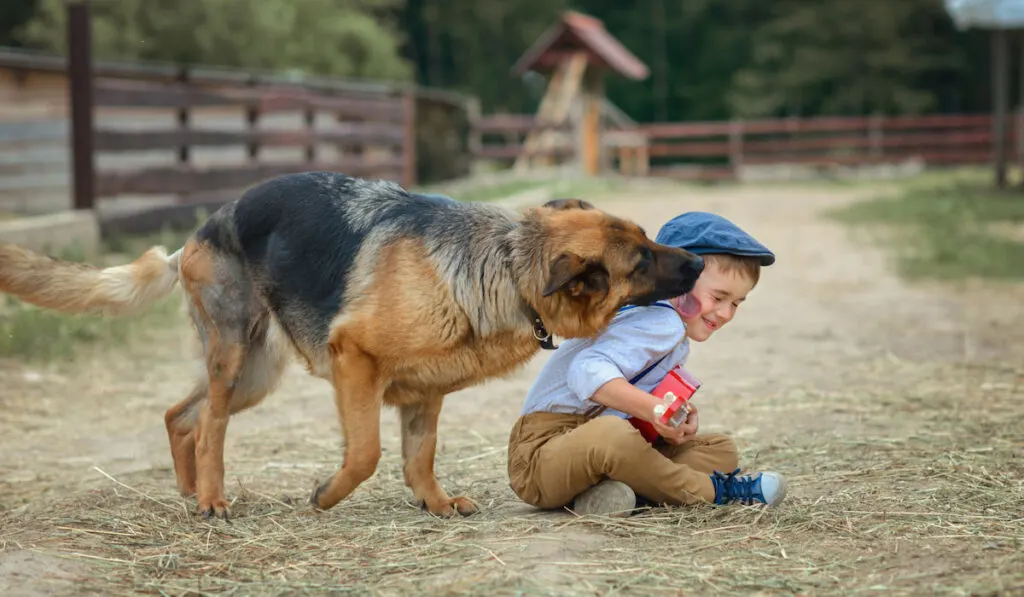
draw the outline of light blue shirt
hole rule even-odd
[[[665,301],[653,306],[628,308],[620,311],[605,330],[594,338],[564,340],[548,360],[529,390],[521,414],[536,412],[549,412],[571,414],[582,414],[600,404],[590,399],[594,393],[607,382],[617,378],[631,379],[661,359],[654,367],[633,384],[638,388],[648,392],[652,391],[672,368],[685,362],[689,352],[689,342],[685,335],[685,326],[675,310]],[[609,407],[601,414],[627,418],[627,414]]]

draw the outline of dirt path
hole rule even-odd
[[[633,218],[653,235],[663,221],[686,209],[712,210],[731,218],[775,250],[778,257],[733,324],[694,352],[690,367],[706,384],[701,402],[703,430],[732,432],[742,447],[745,466],[773,468],[791,474],[795,518],[775,520],[818,534],[815,520],[833,520],[835,510],[815,510],[847,491],[846,512],[872,507],[871,489],[892,490],[886,471],[896,470],[893,447],[950,431],[919,402],[941,391],[934,384],[990,384],[991,424],[1006,422],[985,453],[1024,457],[1019,411],[998,410],[1021,398],[1019,365],[1024,361],[1024,345],[1012,330],[1024,330],[1024,294],[1019,287],[951,289],[908,285],[896,278],[882,252],[819,213],[857,197],[852,191],[768,188],[674,191],[652,186],[642,199],[596,201],[604,208]],[[131,572],[114,583],[103,566],[115,565],[104,534],[144,527],[137,515],[118,511],[120,502],[144,510],[149,502],[192,504],[176,498],[161,412],[188,390],[187,366],[177,335],[156,333],[149,348],[109,359],[91,355],[75,366],[41,370],[7,365],[0,376],[0,594],[52,593],[75,579],[99,590],[127,592],[166,575],[133,562]],[[518,503],[506,486],[504,464],[505,439],[530,382],[546,357],[542,353],[518,375],[450,396],[442,414],[437,471],[449,490],[468,493],[487,509],[478,519],[436,525],[467,525],[454,566],[408,576],[451,593],[543,586],[554,592],[614,585],[646,565],[634,562],[648,545],[635,528],[579,525],[561,529],[571,514],[538,514]],[[242,495],[236,514],[257,516],[261,497],[286,505],[304,500],[307,491],[340,463],[338,426],[329,387],[294,367],[278,392],[257,409],[231,420],[225,457],[229,492]],[[758,534],[775,537],[770,548],[746,542],[747,557],[777,559],[775,543],[783,549],[779,566],[752,585],[721,583],[734,572],[713,567],[735,555],[717,544],[707,555],[697,592],[719,588],[823,592],[892,583],[891,587],[921,587],[894,572],[886,578],[871,576],[886,566],[850,564],[846,573],[828,572],[831,559],[860,540],[869,552],[879,537],[861,536],[847,512],[845,529],[816,542],[794,530],[792,536],[761,529]],[[336,524],[348,517],[364,517],[373,503],[373,516],[413,520],[398,462],[399,437],[394,412],[385,412],[382,423],[385,457],[378,474],[349,501],[327,515]],[[902,541],[919,542],[926,561],[906,565],[918,571],[972,565],[968,560],[927,553],[924,544],[938,541],[912,533]],[[624,562],[616,573],[578,576],[572,569],[607,561]],[[692,585],[645,570],[644,590]],[[89,523],[102,528],[89,544],[67,529]],[[383,544],[406,540],[403,531],[378,531],[372,536]],[[875,470],[879,475],[851,489],[847,476]],[[287,510],[274,525],[296,525],[297,515]],[[1021,491],[1020,459],[1008,485]],[[401,581],[390,578],[375,585],[401,592]],[[115,485],[99,469],[149,496]],[[106,555],[102,565],[88,559],[89,548]],[[684,513],[671,524],[707,520]],[[1020,582],[1024,563],[1008,554]],[[116,524],[89,517],[104,509]],[[978,363],[987,364],[982,373],[964,376]],[[205,525],[179,513],[182,525]],[[185,583],[161,589],[181,593]],[[230,570],[202,573],[232,577]]]

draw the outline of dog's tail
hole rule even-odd
[[[59,260],[33,252],[9,243],[0,243],[0,292],[9,294],[34,305],[69,313],[98,312],[109,315],[124,315],[140,311],[170,293],[178,280],[178,265],[180,250],[169,256],[164,248],[159,246],[151,248],[130,264],[105,268],[98,268],[83,264]]]

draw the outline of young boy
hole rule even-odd
[[[704,258],[706,267],[691,293],[644,307],[625,307],[598,338],[565,340],[553,354],[530,389],[520,417],[511,432],[508,450],[509,483],[521,500],[543,509],[570,506],[579,514],[628,514],[640,503],[649,502],[672,505],[739,502],[775,505],[785,497],[786,483],[779,474],[768,472],[738,477],[738,450],[728,435],[698,434],[698,411],[692,404],[686,421],[677,428],[658,423],[653,410],[660,400],[649,394],[673,367],[686,363],[690,341],[704,342],[734,317],[736,310],[759,280],[760,268],[775,263],[773,252],[725,218],[705,212],[687,212],[667,222],[658,233],[657,242],[685,249]],[[631,417],[651,423],[661,436],[651,445],[626,418]]]

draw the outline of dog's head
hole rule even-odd
[[[648,238],[644,230],[631,221],[613,216],[580,199],[556,199],[528,212],[527,218],[536,221],[542,231],[536,241],[541,244],[543,279],[532,298],[535,307],[550,331],[563,337],[592,336],[608,324],[618,309],[625,305],[644,305],[690,292],[703,269],[703,259],[684,250],[659,244]]]

